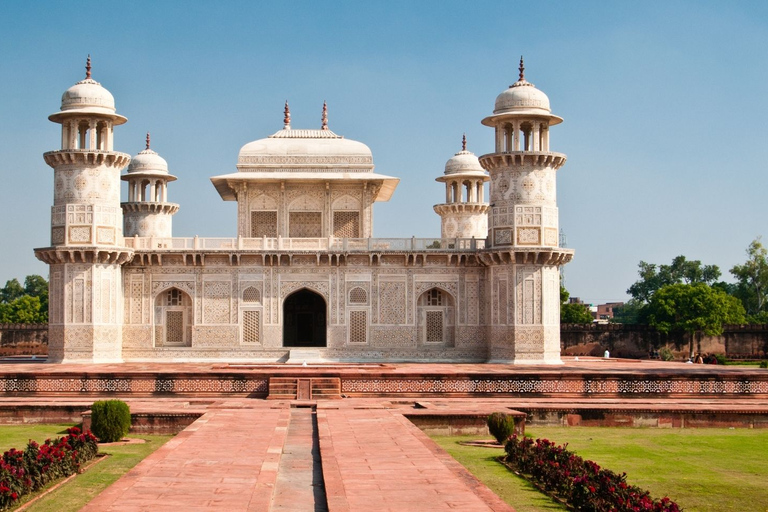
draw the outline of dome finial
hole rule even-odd
[[[519,81],[525,81],[524,70],[525,70],[524,65],[523,57],[522,54],[520,58],[519,69]]]
[[[150,148],[150,134],[151,133],[147,132],[146,139],[146,148],[144,149],[149,150]]]
[[[91,79],[91,60],[90,55],[89,53],[87,57],[86,72],[86,79]]]
[[[284,112],[284,129],[290,129],[290,111],[288,102],[286,99],[285,103]]]
[[[328,122],[327,109],[327,105],[326,101],[324,101],[322,113],[322,125],[321,129],[324,130],[328,130]]]
[[[466,151],[467,145],[466,135],[464,132],[462,139],[462,151]]]

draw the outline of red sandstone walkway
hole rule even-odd
[[[241,400],[228,402],[210,409],[206,414],[112,485],[82,510],[90,512],[117,511],[158,511],[189,512],[201,510],[265,511],[282,509],[285,496],[273,496],[290,415],[289,403]],[[348,404],[319,404],[317,416],[323,472],[329,512],[364,511],[459,511],[514,511],[440,449],[396,410],[380,408],[356,408],[366,403],[353,401]],[[308,493],[296,493],[293,510],[315,510],[313,501]]]
[[[89,512],[126,511],[187,512],[204,510],[259,511],[269,510],[272,491],[288,422],[289,408],[276,409],[267,407],[211,410],[139,464],[82,509]]]

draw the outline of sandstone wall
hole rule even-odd
[[[43,355],[47,354],[48,344],[48,324],[0,324],[0,356],[21,355]]]
[[[667,346],[678,358],[688,357],[689,336],[673,334],[665,335],[648,326],[642,325],[602,324],[562,324],[561,329],[561,347],[563,355],[583,355],[602,356],[607,348],[614,357],[642,358],[648,356],[650,350]],[[765,358],[768,354],[768,325],[733,325],[724,327],[724,333],[719,336],[697,336],[694,346],[694,352],[724,354],[732,358]]]

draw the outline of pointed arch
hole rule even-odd
[[[440,287],[432,287],[423,292],[417,299],[417,320],[418,338],[421,343],[430,344],[442,344],[446,346],[454,346],[455,336],[455,299],[451,293]]]
[[[159,292],[156,296],[154,302],[154,332],[155,346],[191,346],[191,332],[193,323],[193,310],[191,297],[184,291],[176,287],[170,287]]]

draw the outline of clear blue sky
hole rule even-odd
[[[666,264],[678,254],[720,266],[729,281],[728,268],[743,261],[749,241],[766,233],[766,195],[768,155],[768,3],[685,1],[629,2],[518,2],[508,1],[294,2],[14,2],[4,5],[0,17],[1,81],[6,90],[0,99],[0,241],[0,283],[36,272],[47,277],[47,267],[35,260],[32,249],[48,245],[53,176],[41,153],[60,148],[60,127],[46,119],[59,108],[61,93],[83,77],[86,54],[93,56],[93,76],[115,95],[118,112],[130,120],[115,131],[115,149],[134,155],[143,148],[145,132],[152,132],[152,147],[164,157],[179,180],[169,186],[169,199],[182,205],[174,220],[174,236],[235,236],[236,204],[221,201],[208,177],[233,172],[240,146],[281,129],[283,101],[290,100],[294,128],[319,128],[322,102],[327,99],[331,130],[371,147],[377,172],[402,178],[392,200],[375,207],[375,237],[439,237],[439,219],[431,207],[445,198],[442,185],[434,181],[466,132],[470,150],[479,155],[492,151],[493,133],[479,122],[492,111],[495,97],[516,79],[519,55],[526,58],[526,78],[549,95],[554,113],[566,120],[551,131],[552,150],[567,153],[568,161],[558,174],[559,221],[577,255],[566,268],[566,284],[572,294],[592,303],[625,299],[640,260]]]

